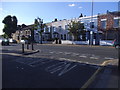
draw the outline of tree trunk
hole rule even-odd
[[[42,32],[41,34],[41,45],[42,43]]]

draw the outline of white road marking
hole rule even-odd
[[[66,60],[70,61],[72,59],[63,58],[59,58],[59,60]]]
[[[64,53],[65,55],[72,54],[70,52],[66,52]]]
[[[82,55],[78,57],[84,58],[87,58],[87,56]]]
[[[76,67],[78,65],[72,65],[74,66],[70,67],[71,64],[67,64],[63,70],[57,75],[60,76],[66,73]]]
[[[39,62],[46,61],[43,59],[39,59],[41,60],[36,60],[30,63],[29,64],[29,65],[32,64]]]
[[[64,52],[58,52],[60,54]]]
[[[52,54],[55,52],[48,52]]]
[[[108,57],[103,58],[106,59],[113,59],[115,58]]]
[[[76,67],[78,65],[74,65],[72,66],[70,61],[69,63],[65,61],[64,62],[60,62],[51,66],[47,67],[48,68],[44,69],[52,74],[58,71],[59,71],[61,72],[57,75],[60,76],[66,73]]]
[[[80,54],[76,53],[74,53],[70,56],[78,56]]]
[[[58,63],[53,65],[46,68],[45,70],[50,71],[51,71],[51,68],[53,68],[57,66],[60,66],[62,64],[66,64],[66,62],[60,62]]]
[[[90,57],[90,59],[96,59],[96,60],[100,58],[94,57]]]

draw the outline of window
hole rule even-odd
[[[68,25],[65,25],[65,30],[68,30]]]
[[[25,32],[27,36],[27,31],[25,31]]]
[[[61,33],[61,38],[63,41],[63,35]]]
[[[94,22],[90,22],[90,28],[94,28]]]
[[[30,34],[30,31],[28,31],[28,34]]]
[[[62,29],[60,25],[59,27],[59,32],[61,32],[61,28]]]
[[[53,29],[54,33],[56,30],[56,28],[54,26]]]
[[[101,21],[101,27],[102,29],[106,29],[106,19],[105,21]]]
[[[113,26],[114,28],[118,28],[120,25],[120,19],[114,19],[114,23]]]
[[[66,40],[66,34],[64,34],[64,40]]]

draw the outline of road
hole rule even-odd
[[[82,87],[95,72],[100,66],[104,61],[110,60],[117,59],[117,51],[115,48],[107,46],[92,46],[92,47],[85,45],[50,45],[45,44],[43,45],[39,44],[35,44],[34,47],[35,50],[39,50],[41,52],[37,53],[28,55],[23,55],[19,54],[22,52],[15,51],[21,49],[21,45],[17,44],[19,45],[3,46],[2,51],[2,58],[3,82],[3,88],[78,88]]]

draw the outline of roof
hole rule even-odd
[[[24,30],[25,30],[33,28],[33,26],[34,24],[30,25],[29,25],[24,28],[21,29]]]
[[[109,12],[104,14],[100,14],[99,16],[103,15],[107,15],[108,14],[120,16],[120,11],[116,11],[112,12]]]

